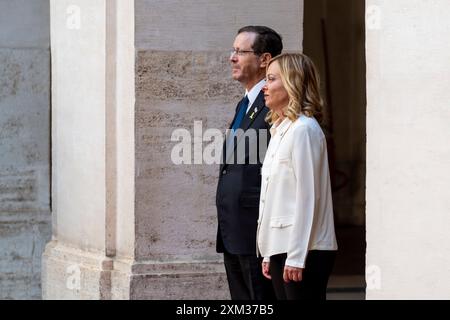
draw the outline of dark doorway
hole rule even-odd
[[[321,73],[322,94],[326,101],[328,117],[324,127],[327,137],[330,161],[330,170],[332,178],[336,231],[339,249],[335,266],[329,286],[329,299],[365,299],[365,192],[366,152],[366,91],[365,58],[365,0],[304,0],[304,32],[303,51],[313,59]]]

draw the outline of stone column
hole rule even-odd
[[[43,258],[43,297],[49,299],[109,299],[114,294],[125,298],[129,296],[129,277],[119,280],[112,281],[111,271],[123,261],[133,261],[134,251],[134,82],[134,11],[133,1],[121,0],[53,0],[51,5],[52,95],[52,191],[53,215],[53,238],[46,248]]]
[[[222,257],[215,253],[216,222],[215,193],[219,166],[202,163],[201,150],[192,148],[192,156],[200,154],[199,163],[176,165],[171,160],[172,147],[178,143],[170,140],[174,129],[186,129],[201,144],[202,132],[212,127],[224,131],[234,112],[235,105],[244,90],[231,80],[228,59],[230,48],[237,30],[244,25],[261,24],[271,26],[284,36],[286,50],[301,51],[303,2],[288,0],[275,3],[267,1],[224,1],[100,0],[55,0],[51,2],[52,32],[53,104],[53,198],[54,205],[53,240],[47,247],[44,257],[43,285],[45,298],[140,299],[224,299],[229,298]]]
[[[450,22],[448,18],[450,3],[444,0],[427,1],[415,0],[380,1],[368,0],[366,4],[367,98],[367,266],[366,276],[368,299],[449,299],[450,239],[448,228],[450,224],[450,204],[448,191],[450,187],[450,131],[449,127],[450,111],[449,105],[450,97]]]

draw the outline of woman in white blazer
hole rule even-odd
[[[262,181],[257,236],[257,253],[264,257],[262,265],[264,276],[271,279],[278,299],[326,299],[326,290],[328,279],[333,267],[337,247],[334,226],[331,190],[326,141],[324,134],[318,122],[322,119],[322,108],[323,104],[319,91],[319,80],[318,73],[312,61],[304,54],[282,54],[270,60],[266,75],[266,84],[263,89],[266,103],[270,110],[265,120],[272,124],[270,143],[267,150],[262,169]]]

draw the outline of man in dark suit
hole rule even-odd
[[[262,276],[261,258],[256,257],[256,236],[261,180],[261,168],[264,154],[268,143],[269,127],[265,119],[268,109],[265,105],[262,89],[265,83],[266,66],[271,58],[281,53],[282,49],[282,37],[270,28],[262,26],[248,26],[240,29],[235,39],[230,58],[233,79],[239,81],[245,88],[245,97],[238,103],[235,115],[230,127],[230,131],[225,142],[223,151],[216,197],[216,203],[218,215],[217,252],[224,253],[224,262],[231,296],[232,300],[263,300],[274,299],[272,283]]]

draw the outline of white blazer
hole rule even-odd
[[[257,254],[264,257],[264,261],[268,261],[270,256],[282,253],[287,253],[286,265],[294,267],[304,268],[307,255],[309,250],[337,250],[337,244],[335,234],[331,191],[326,140],[318,122],[313,118],[302,115],[294,122],[286,118],[280,123],[271,128],[272,136],[267,150],[262,169],[262,181],[257,236]]]

